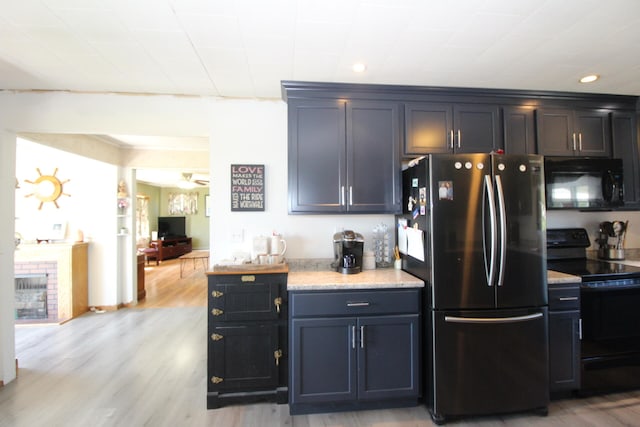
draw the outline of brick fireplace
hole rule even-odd
[[[15,277],[28,276],[34,277],[46,275],[46,319],[32,319],[16,320],[16,323],[53,322],[63,323],[88,311],[88,243],[22,244],[15,252],[14,265]],[[37,295],[25,295],[31,291],[26,291],[19,297],[25,300],[33,298],[31,303],[23,302],[15,305],[17,309],[20,305],[27,313],[26,306],[34,307],[37,305],[35,299]],[[38,293],[33,289],[33,294]]]

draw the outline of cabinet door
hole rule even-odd
[[[363,400],[380,399],[419,396],[420,326],[419,315],[364,317],[358,319],[359,336],[357,345],[359,349],[358,358],[358,399]]]
[[[613,150],[613,157],[622,159],[623,163],[624,179],[624,200],[625,204],[630,206],[637,205],[640,200],[640,189],[638,185],[640,172],[640,167],[638,157],[637,134],[637,120],[634,112],[626,113],[612,113],[612,120]]]
[[[549,311],[549,377],[550,391],[554,392],[568,390],[577,390],[580,386],[580,338],[579,334],[580,326],[580,314],[578,310],[573,311]]]
[[[504,149],[506,154],[536,154],[536,149],[535,145],[534,110],[532,107],[521,106],[511,107],[503,107],[503,119]]]
[[[319,212],[334,213],[343,211],[342,194],[341,189],[346,186],[346,133],[345,126],[346,116],[345,101],[335,100],[330,101],[306,100],[290,100],[288,106],[289,126],[288,174],[289,180],[289,213]]]
[[[608,111],[588,110],[577,110],[575,113],[575,123],[576,127],[578,151],[580,156],[594,156],[609,157],[611,154],[611,138],[610,115]]]
[[[311,318],[309,319],[292,319],[291,323],[289,352],[290,362],[290,404],[296,404],[349,401],[355,401],[357,394],[356,383],[357,379],[356,358],[356,318]]]
[[[463,104],[458,104],[453,106],[454,136],[454,151],[460,153],[488,153],[502,148],[502,142],[500,138],[499,113],[499,108],[493,105]]]
[[[216,283],[210,286],[209,295],[209,310],[215,321],[247,321],[276,320],[283,317],[281,313],[283,302],[280,290],[281,283],[266,281],[259,281],[242,283]],[[252,278],[261,276],[247,275]]]
[[[409,156],[414,155],[422,155],[432,153],[448,153],[452,151],[452,144],[453,118],[451,104],[427,103],[407,103],[405,106],[405,130],[406,138],[404,150],[404,154]]]
[[[573,113],[571,110],[559,109],[540,109],[536,111],[536,119],[538,154],[544,155],[567,156],[573,156],[576,148],[578,147],[574,145],[574,132]]]
[[[396,213],[400,211],[400,176],[401,166],[399,158],[399,109],[396,103],[354,101],[347,104],[347,180],[348,186],[345,190],[346,203],[348,212],[365,213]]]
[[[209,342],[209,355],[208,359],[209,369],[209,391],[219,391],[240,390],[249,391],[264,388],[276,388],[278,384],[278,366],[281,361],[278,357],[278,351],[282,351],[278,337],[278,326],[273,323],[260,325],[232,325],[218,324],[213,327]]]

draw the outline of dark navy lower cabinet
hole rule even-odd
[[[579,390],[581,385],[580,368],[581,353],[580,286],[579,282],[571,284],[549,284],[549,375],[550,393],[552,398],[563,398]]]
[[[208,275],[208,364],[207,409],[214,409],[229,403],[247,403],[266,400],[283,404],[287,402],[287,339],[287,273],[261,274],[213,274]]]
[[[291,311],[289,323],[290,341],[289,352],[290,364],[289,402],[291,414],[412,406],[416,406],[421,392],[420,381],[420,289],[385,290],[347,291],[304,291],[290,293]]]

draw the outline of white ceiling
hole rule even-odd
[[[367,0],[0,0],[0,89],[183,94],[257,98],[280,98],[280,80],[296,80],[577,91],[640,95],[640,54],[640,0],[627,0]],[[577,83],[578,78],[587,73],[600,73],[603,79],[589,86]],[[350,66],[359,60],[367,64],[366,73],[355,75]]]
[[[0,90],[53,90],[87,92],[151,93],[244,98],[281,98],[281,80],[552,90],[640,95],[640,0],[317,0],[0,0]],[[208,145],[206,138],[177,140],[111,135],[120,145],[156,149],[179,146],[195,150]],[[589,85],[577,83],[581,76],[592,73],[601,74],[601,79]],[[365,73],[355,74],[350,67],[358,61],[367,65]]]

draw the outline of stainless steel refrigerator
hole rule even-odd
[[[425,400],[434,422],[441,423],[451,417],[505,413],[534,410],[546,415],[549,400],[548,375],[548,334],[545,208],[543,158],[535,155],[452,154],[427,156],[403,172],[403,194],[404,214],[397,216],[397,238],[403,261],[403,269],[425,280],[424,387]]]

